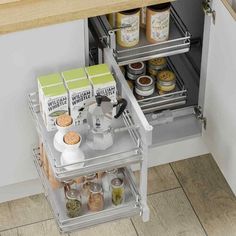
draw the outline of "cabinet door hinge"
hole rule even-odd
[[[194,107],[194,113],[196,117],[200,122],[201,120],[201,124],[202,123],[205,130],[206,130],[207,122],[207,121],[206,117],[203,116],[202,109],[200,106],[196,106],[198,107]]]
[[[202,7],[205,14],[209,16],[212,16],[213,22],[213,24],[215,24],[216,16],[216,11],[212,9],[210,5],[211,1],[212,0],[203,0],[202,3]]]

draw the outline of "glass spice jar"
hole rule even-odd
[[[118,205],[122,204],[124,201],[125,194],[124,187],[124,183],[122,179],[118,178],[114,178],[111,182],[112,192],[112,203],[117,206]]]
[[[68,217],[72,218],[77,217],[79,216],[82,208],[81,198],[77,190],[73,189],[72,189],[66,192],[66,205],[67,213]]]
[[[95,174],[90,174],[86,176],[84,176],[83,190],[81,191],[83,191],[83,195],[86,196],[90,195],[89,194],[90,185],[93,183],[97,183],[98,179],[97,177],[97,173],[93,173]]]
[[[110,188],[112,179],[119,177],[118,176],[118,169],[113,169],[111,170],[107,170],[104,174],[104,175],[102,179],[102,184],[103,190],[108,192],[109,190],[110,192]]]
[[[94,212],[100,211],[104,209],[104,197],[102,187],[100,184],[96,183],[91,183],[89,190],[90,194],[89,192],[88,207],[88,209]]]
[[[64,194],[66,198],[66,196],[68,191],[72,190],[72,189],[76,190],[77,186],[76,181],[72,180],[65,180],[67,181],[63,181],[64,187]]]

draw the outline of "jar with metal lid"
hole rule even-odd
[[[157,77],[158,72],[166,68],[167,66],[167,61],[165,57],[162,57],[158,58],[152,59],[148,61],[148,71],[150,75],[155,77],[156,75]]]
[[[109,170],[105,171],[104,175],[102,179],[102,184],[103,190],[108,192],[109,190],[110,192],[111,180],[118,177],[118,169],[111,169],[113,170]]]
[[[97,173],[92,173],[94,174],[90,174],[86,176],[84,176],[83,190],[83,194],[84,196],[88,196],[89,194],[90,185],[93,183],[97,183],[98,179],[97,177]]]
[[[120,178],[115,178],[111,181],[112,195],[112,203],[117,206],[118,205],[122,204],[124,202],[125,196],[124,181]]]
[[[72,218],[77,217],[79,216],[82,208],[81,198],[77,190],[73,189],[72,189],[68,191],[67,190],[66,197],[66,205],[67,213],[68,217]]]
[[[144,63],[142,62],[136,62],[138,63],[133,63],[128,65],[127,68],[127,78],[131,80],[136,80],[139,76],[144,75],[145,75],[146,71],[146,67]]]
[[[122,47],[132,47],[138,44],[139,43],[140,27],[140,9],[132,9],[134,10],[130,10],[117,13],[117,19],[116,17],[117,27],[122,29],[117,31],[117,43]]]
[[[77,189],[77,185],[75,180],[65,180],[64,182],[63,180],[64,188],[64,194],[66,198],[66,196],[68,191],[72,190],[73,189],[77,190],[75,189]]]
[[[157,76],[157,89],[162,91],[167,92],[174,90],[176,86],[176,77],[174,73],[172,71],[168,70],[164,70],[164,71],[159,72]]]
[[[102,187],[100,184],[96,183],[91,183],[90,187],[89,188],[89,194],[88,205],[88,209],[95,212],[100,211],[104,209],[104,197]]]
[[[146,15],[147,19],[146,24],[146,34],[147,40],[151,43],[156,43],[168,40],[169,36],[170,16],[170,8],[171,4],[169,3],[162,3],[164,4],[160,4],[152,6],[148,6]]]
[[[147,97],[153,94],[155,89],[154,83],[154,79],[152,77],[145,75],[143,76],[138,77],[136,81],[135,82],[135,93],[138,95],[145,97]]]

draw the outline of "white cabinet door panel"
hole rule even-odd
[[[235,194],[236,192],[236,22],[227,10],[221,1],[213,1],[212,7],[216,12],[216,22],[211,24],[210,30],[209,53],[208,58],[206,87],[205,94],[204,116],[207,118],[207,128],[203,135],[206,142],[210,150],[217,162],[220,168]]]

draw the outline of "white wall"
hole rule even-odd
[[[0,187],[37,178],[36,171],[31,156],[31,150],[33,145],[37,143],[36,138],[36,134],[27,104],[27,94],[36,90],[36,76],[42,74],[60,71],[85,64],[84,51],[84,25],[83,21],[75,21],[73,22],[56,25],[0,36],[0,102],[0,130],[1,134],[0,143]]]

